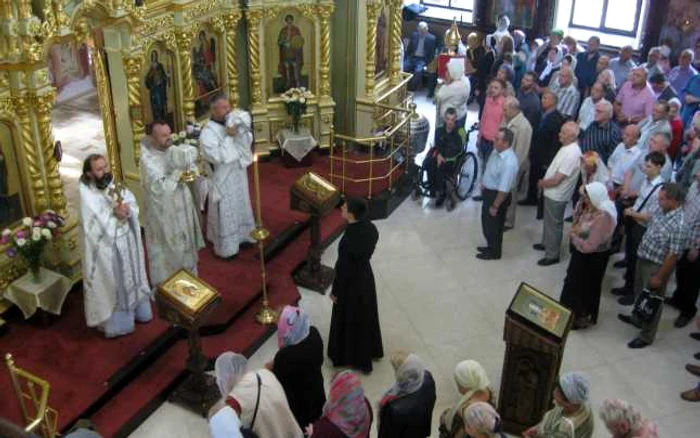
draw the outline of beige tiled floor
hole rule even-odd
[[[538,241],[542,223],[535,220],[533,207],[519,208],[517,226],[505,235],[503,260],[486,263],[474,258],[476,246],[483,244],[480,223],[480,205],[470,200],[462,204],[454,211],[436,210],[426,202],[418,203],[407,200],[390,218],[376,223],[380,232],[380,241],[373,260],[377,283],[380,314],[385,350],[406,349],[415,352],[423,358],[436,379],[438,395],[435,418],[457,398],[451,371],[459,360],[474,358],[484,364],[495,390],[499,388],[504,349],[502,334],[504,312],[519,283],[526,281],[554,297],[559,296],[568,261],[546,268],[535,265],[540,254],[531,249],[531,244]],[[645,415],[659,422],[662,437],[682,437],[695,436],[700,427],[697,405],[682,401],[678,393],[697,384],[697,380],[682,368],[700,348],[700,343],[687,337],[692,327],[679,330],[671,326],[677,312],[666,308],[656,344],[643,350],[630,350],[624,345],[636,335],[633,329],[617,321],[616,315],[621,309],[606,290],[620,283],[621,271],[610,269],[605,278],[600,320],[597,327],[569,335],[562,370],[583,370],[589,374],[592,385],[592,403],[596,409],[605,398],[616,397],[625,399],[637,406]],[[167,402],[133,434],[133,438],[162,437],[207,437],[208,433],[205,420]],[[302,305],[326,339],[329,327],[331,304],[327,297],[301,289]],[[386,359],[377,363],[371,376],[361,376],[368,398],[375,403],[394,380],[391,366]],[[251,359],[252,366],[257,367],[268,361],[275,354],[276,342],[272,337]],[[337,242],[324,253],[324,262],[331,267],[336,257]],[[594,437],[609,437],[598,421]],[[420,96],[418,102],[422,111],[431,111]],[[327,361],[323,373],[329,377],[333,370]]]

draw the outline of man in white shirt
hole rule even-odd
[[[611,175],[611,179],[616,190],[624,184],[624,178],[625,174],[635,162],[638,158],[641,152],[637,144],[640,134],[639,129],[637,125],[629,125],[623,130],[622,141],[616,148],[608,160],[608,166]]]
[[[538,261],[539,266],[548,266],[560,262],[560,254],[563,231],[564,217],[567,203],[571,198],[580,174],[580,160],[582,153],[577,141],[580,131],[577,122],[568,122],[563,125],[559,134],[559,139],[562,145],[548,168],[544,178],[538,182],[538,188],[544,192],[544,218],[542,242],[534,245],[533,249],[545,251],[545,257]]]
[[[670,124],[668,120],[670,108],[669,104],[665,102],[659,102],[654,105],[652,114],[641,121],[638,125],[640,129],[640,136],[639,147],[642,153],[646,153],[648,149],[650,140],[652,136],[658,133],[665,133],[669,136],[672,136],[672,132]]]
[[[644,167],[646,154],[640,147],[640,154],[634,165],[629,168],[625,174],[625,181],[619,194],[624,198],[633,199],[638,197],[640,189],[645,178]],[[667,153],[667,150],[670,143],[670,137],[663,133],[653,135],[649,143],[649,148],[647,152],[661,152],[665,157],[665,163],[660,173],[665,182],[671,182],[672,174],[672,163]]]
[[[604,98],[604,92],[603,85],[597,81],[591,88],[591,95],[584,100],[579,111],[578,119],[581,131],[584,132],[595,120],[595,105]]]

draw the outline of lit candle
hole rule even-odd
[[[254,181],[256,193],[256,226],[260,228],[262,224],[261,217],[261,207],[260,186],[259,177],[258,156],[257,152],[254,156],[254,162],[253,160],[254,168]]]

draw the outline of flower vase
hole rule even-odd
[[[292,128],[294,133],[299,133],[300,116],[296,115],[293,115],[292,118]]]
[[[37,264],[35,265],[33,264],[29,266],[30,277],[32,282],[33,283],[38,284],[42,282],[43,278],[41,270],[41,266]]]

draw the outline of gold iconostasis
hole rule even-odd
[[[162,118],[178,132],[188,123],[207,119],[209,99],[217,93],[227,93],[232,105],[248,109],[253,117],[256,150],[264,156],[278,149],[277,134],[291,123],[280,94],[292,87],[305,87],[313,94],[301,123],[308,127],[322,148],[328,148],[337,108],[331,91],[337,89],[346,108],[352,106],[356,136],[364,135],[372,130],[373,102],[392,104],[405,98],[405,94],[391,97],[406,78],[400,67],[401,21],[402,0],[326,0],[250,0],[243,10],[237,0],[0,0],[0,18],[5,24],[0,30],[0,229],[51,208],[67,218],[63,234],[45,254],[45,264],[77,281],[80,277],[80,244],[76,211],[68,203],[58,166],[62,149],[55,145],[52,128],[54,106],[90,91],[96,93],[104,131],[104,149],[115,177],[124,181],[140,200],[139,169],[140,143],[150,122]],[[17,259],[7,259],[0,247],[0,292],[27,270]],[[332,56],[348,57],[351,68],[337,76],[331,74]],[[332,43],[333,26],[347,21],[351,17],[352,25],[339,30],[338,43]],[[338,4],[343,8],[341,17],[334,16]]]

